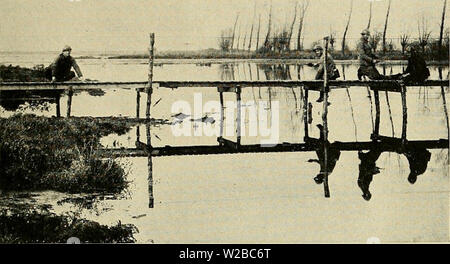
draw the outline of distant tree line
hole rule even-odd
[[[243,30],[243,42],[240,44],[242,27],[237,25],[241,14],[237,13],[232,27],[222,30],[218,42],[220,50],[224,52],[229,52],[242,51],[262,53],[288,53],[292,51],[303,51],[304,47],[303,43],[304,39],[305,18],[310,4],[309,0],[302,0],[294,3],[294,12],[290,21],[280,25],[273,23],[273,11],[271,2],[268,14],[266,35],[261,38],[261,13],[257,14],[256,0],[251,25]],[[429,58],[438,59],[448,59],[449,53],[449,29],[444,29],[445,15],[447,0],[443,0],[443,8],[438,39],[431,39],[431,31],[428,27],[427,19],[423,15],[418,17],[417,22],[418,36],[408,33],[402,33],[397,38],[387,37],[388,33],[389,18],[392,0],[388,0],[384,26],[382,32],[374,28],[369,41],[373,48],[374,52],[381,52],[384,54],[399,51],[404,55],[407,45],[414,45]],[[350,0],[350,5],[348,14],[340,45],[340,51],[343,57],[351,53],[347,43],[347,33],[351,24],[351,20],[353,8],[353,0]],[[330,26],[329,39],[330,49],[335,51],[336,39],[336,33]],[[372,3],[370,0],[367,29],[370,29],[372,17]],[[294,30],[297,26],[297,38],[293,40]],[[311,47],[321,42],[319,40],[312,43]],[[394,41],[396,39],[400,40],[398,42]],[[397,48],[396,44],[401,44]],[[249,32],[245,31],[249,28]]]

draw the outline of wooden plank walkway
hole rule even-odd
[[[184,146],[176,146],[154,147],[146,149],[146,144],[140,142],[141,146],[137,148],[126,148],[102,149],[97,152],[98,155],[105,157],[158,157],[184,155],[201,155],[224,154],[253,153],[289,152],[309,152],[314,151],[318,148],[318,144],[302,143],[290,143],[278,144],[270,146],[263,146],[259,144],[249,145],[241,145],[237,148],[224,145]],[[369,150],[376,147],[387,151],[394,152],[405,147],[419,147],[429,149],[442,149],[449,148],[449,140],[445,139],[433,140],[426,140],[408,141],[403,144],[401,139],[394,139],[390,140],[357,142],[336,142],[329,144],[330,148],[338,149],[342,151],[350,151]]]
[[[135,81],[133,82],[64,82],[60,83],[40,82],[0,82],[0,91],[16,91],[65,90],[71,89],[74,91],[105,89],[137,89],[142,92],[148,85],[148,81]],[[288,80],[274,80],[272,81],[152,81],[153,88],[169,88],[173,89],[183,87],[206,87],[210,88],[227,87],[238,87],[242,88],[253,87],[283,87],[290,88],[302,86],[310,90],[320,90],[325,83],[321,80],[296,81]],[[400,86],[398,81],[388,80],[373,80],[369,81],[349,80],[334,80],[327,82],[331,89],[344,88],[358,86],[365,87],[369,86],[374,89],[382,90],[395,88]],[[438,86],[449,86],[449,80],[428,80],[423,83],[406,84],[407,87]]]

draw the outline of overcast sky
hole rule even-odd
[[[0,17],[0,51],[50,51],[59,50],[67,43],[76,51],[145,51],[148,45],[148,32],[156,33],[156,46],[158,50],[190,50],[217,47],[217,39],[221,30],[232,26],[237,13],[240,12],[241,33],[250,29],[254,11],[254,1],[230,0],[78,0],[1,0]],[[408,32],[417,38],[418,18],[424,15],[432,35],[438,37],[443,4],[443,0],[392,0],[387,37],[399,37],[400,33]],[[304,33],[306,47],[330,32],[330,28],[336,32],[338,39],[342,36],[349,10],[351,0],[311,0],[305,20]],[[353,12],[348,35],[351,46],[355,43],[360,31],[367,25],[369,12],[369,0],[353,0]],[[295,0],[273,0],[274,24],[280,25],[292,20]],[[371,29],[383,29],[388,0],[373,0],[373,17]],[[267,22],[270,0],[256,0],[256,14],[262,14],[261,38],[267,30]],[[449,23],[446,16],[446,28]],[[296,32],[298,24],[293,31]]]

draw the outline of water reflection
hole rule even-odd
[[[224,123],[223,112],[220,119],[220,128],[221,134],[216,145],[198,146],[194,145],[173,147],[169,146],[157,147],[152,147],[150,133],[152,128],[148,123],[146,127],[147,133],[147,143],[140,142],[138,127],[137,134],[136,148],[144,150],[143,155],[148,157],[148,180],[149,204],[152,208],[154,204],[153,187],[153,167],[152,158],[161,156],[184,155],[202,155],[234,153],[283,152],[315,152],[317,158],[312,158],[307,161],[319,164],[319,171],[314,180],[317,184],[327,183],[327,178],[333,171],[339,161],[342,151],[352,151],[358,153],[359,165],[359,171],[357,179],[357,184],[362,192],[362,197],[369,202],[372,196],[369,188],[375,174],[380,173],[380,169],[377,165],[377,161],[382,153],[387,152],[396,153],[405,156],[409,164],[408,182],[413,184],[417,181],[417,177],[425,172],[431,157],[430,149],[443,149],[448,148],[448,139],[408,140],[406,132],[407,122],[407,114],[406,101],[402,101],[403,106],[402,130],[401,137],[387,136],[381,135],[379,131],[381,116],[381,110],[378,92],[374,91],[375,95],[376,117],[372,129],[371,140],[363,142],[358,141],[344,142],[336,141],[331,143],[324,137],[325,131],[321,124],[317,125],[319,132],[320,138],[309,137],[308,129],[310,124],[308,115],[304,115],[304,142],[285,142],[271,146],[241,144],[240,137],[240,129],[237,130],[237,137],[236,141],[223,138]],[[312,105],[308,101],[307,90],[305,90],[304,105]],[[240,101],[240,89],[236,89],[236,98]],[[219,90],[221,99],[224,91]],[[237,128],[240,120],[236,118]],[[240,104],[237,104],[239,113]],[[222,98],[222,111],[224,106]],[[327,198],[327,190],[324,194]],[[311,110],[306,108],[306,112]]]
[[[319,139],[308,137],[305,140],[307,144],[314,146],[316,154],[318,159],[309,159],[308,162],[317,162],[320,166],[320,170],[314,180],[317,184],[323,184],[325,177],[327,177],[332,173],[341,154],[341,151],[337,148],[331,145],[329,141],[324,139],[323,134],[324,136],[324,129],[322,125],[317,125],[320,135]],[[325,149],[327,152],[327,156],[325,159]]]
[[[13,112],[19,109],[28,109],[32,111],[48,111],[50,104],[55,104],[59,105],[59,101],[62,93],[59,91],[0,91],[0,106],[4,108],[7,111],[11,111]]]
[[[407,119],[403,117],[402,130],[402,135],[399,139],[395,137],[393,117],[389,93],[385,91],[388,116],[390,121],[392,136],[388,137],[380,135],[380,123],[381,115],[380,96],[377,91],[372,98],[372,91],[367,87],[367,95],[370,101],[370,115],[372,132],[371,141],[365,142],[358,141],[358,130],[361,126],[357,118],[360,101],[352,100],[357,93],[350,93],[350,89],[346,89],[347,98],[349,102],[355,134],[355,141],[349,142],[333,142],[325,141],[323,137],[315,138],[309,136],[308,128],[312,123],[312,105],[308,98],[308,90],[301,87],[286,92],[291,94],[296,106],[291,105],[288,107],[295,107],[295,111],[291,111],[292,126],[302,127],[301,121],[304,121],[304,128],[292,131],[299,135],[298,130],[303,130],[304,136],[304,142],[297,141],[292,143],[279,144],[270,151],[302,151],[315,153],[316,157],[312,156],[309,162],[317,163],[320,167],[314,180],[318,183],[322,183],[325,175],[331,175],[339,160],[343,151],[351,151],[358,153],[359,171],[357,183],[363,193],[363,198],[367,200],[371,198],[369,187],[374,175],[380,172],[376,164],[382,152],[393,152],[403,155],[408,159],[410,170],[408,181],[413,184],[419,175],[425,172],[431,156],[429,149],[434,148],[448,148],[448,140],[442,141],[431,139],[427,141],[408,141],[406,134]],[[147,143],[141,142],[139,125],[136,130],[136,148],[145,151],[147,157],[148,177],[149,206],[152,207],[154,202],[153,191],[153,157],[163,156],[152,150],[160,151],[166,155],[189,155],[197,153],[204,154],[238,153],[245,152],[263,152],[261,146],[255,145],[248,146],[240,144],[239,140],[234,141],[222,139],[218,139],[218,144],[209,148],[194,146],[154,148],[151,143],[152,128],[146,122],[146,129]],[[219,74],[221,80],[240,80],[244,79],[257,80],[277,80],[308,79],[309,73],[301,64],[279,64],[229,63],[219,64]],[[341,65],[342,79],[351,79],[356,76],[354,68],[350,65]],[[447,132],[449,130],[445,88],[441,86],[441,94],[446,120]],[[260,88],[251,88],[253,100],[261,99],[263,95]],[[270,102],[277,97],[278,89],[264,88],[267,92]],[[49,102],[59,104],[58,100],[61,94],[53,92],[47,95]],[[438,68],[438,76],[442,79],[444,74],[442,68]],[[186,121],[208,121],[207,116],[204,120],[197,120],[186,118]],[[2,91],[1,98],[11,98],[6,93]],[[394,72],[393,66],[383,71]],[[1,100],[1,104],[8,107],[6,101]],[[223,131],[223,118],[221,118],[221,131]],[[322,135],[322,129],[319,125],[319,135]],[[325,148],[328,156],[325,162]],[[24,101],[16,104],[16,106],[26,102]],[[208,64],[207,68],[214,68]],[[333,104],[338,104],[337,99]],[[364,130],[361,134],[367,134]],[[346,100],[345,96],[340,98]],[[362,106],[369,108],[366,104]],[[376,116],[374,120],[374,111]],[[297,115],[301,114],[301,118]]]

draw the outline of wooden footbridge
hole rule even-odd
[[[434,86],[449,87],[449,80],[428,80],[423,83],[405,84],[401,82],[392,80],[372,81],[346,80],[335,80],[329,81],[325,70],[324,80],[294,81],[153,81],[154,47],[154,34],[150,34],[149,62],[148,81],[142,82],[68,82],[60,83],[38,82],[29,83],[17,82],[0,82],[0,93],[7,93],[13,91],[48,91],[59,92],[55,97],[57,106],[56,115],[60,118],[60,98],[62,93],[68,93],[67,116],[71,115],[72,96],[75,91],[85,91],[103,89],[132,89],[136,91],[136,116],[133,120],[141,121],[146,124],[146,133],[147,143],[141,142],[139,128],[137,134],[136,148],[105,149],[99,150],[99,155],[114,156],[148,157],[148,175],[149,207],[153,208],[154,204],[153,189],[153,173],[152,158],[176,155],[199,155],[249,153],[274,152],[294,152],[319,151],[323,153],[324,159],[324,164],[328,164],[328,152],[331,147],[340,151],[352,151],[369,150],[377,148],[386,151],[398,152],[410,148],[440,149],[449,147],[449,139],[408,141],[406,136],[407,124],[406,89],[415,87]],[[191,87],[203,87],[217,89],[221,104],[220,137],[216,138],[219,144],[210,146],[152,147],[151,140],[150,118],[151,114],[151,100],[153,89],[169,88],[170,89],[188,88]],[[241,90],[252,87],[283,87],[287,89],[292,89],[296,87],[303,87],[305,93],[303,99],[304,133],[305,131],[304,143],[284,143],[267,146],[258,144],[254,145],[241,145],[241,122],[240,118],[241,104]],[[348,88],[354,87],[371,90],[374,94],[376,113],[374,130],[370,141],[364,142],[329,142],[327,118],[328,108],[328,93],[336,89]],[[402,134],[401,138],[388,138],[379,135],[380,114],[379,91],[396,92],[401,94],[403,111]],[[308,91],[324,91],[322,119],[323,130],[320,140],[311,140],[308,131]],[[237,108],[236,131],[236,142],[223,138],[224,105],[223,100],[223,93],[236,93]],[[141,93],[147,94],[145,118],[141,118],[139,111]],[[323,182],[325,197],[329,197],[328,176],[331,172],[326,169]],[[325,54],[327,54],[329,40],[325,37]],[[323,56],[325,65],[327,61],[327,56]]]

